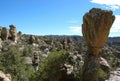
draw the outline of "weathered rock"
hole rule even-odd
[[[22,33],[20,30],[17,34],[18,38],[19,37],[23,34]]]
[[[36,72],[38,69],[40,59],[39,61],[39,55],[36,51],[35,53],[34,51],[33,58],[32,64]]]
[[[67,39],[65,37],[64,40],[62,42],[63,45],[63,49],[67,50],[68,47],[67,43]]]
[[[7,27],[3,27],[1,33],[1,39],[3,40],[7,40],[9,35],[9,31],[5,28]]]
[[[30,44],[33,44],[35,41],[35,37],[32,35],[31,34],[29,40]]]
[[[120,81],[120,71],[113,71],[109,73],[111,74],[110,75],[108,79],[104,81]]]
[[[95,55],[98,55],[100,51],[102,46],[105,44],[109,34],[110,29],[115,19],[115,16],[112,15],[112,11],[103,10],[96,8],[91,9],[88,13],[85,14],[83,18],[82,31],[84,37],[87,42],[89,49],[90,52]]]
[[[66,66],[67,71],[67,75],[70,75],[73,71],[73,66],[68,64],[64,64],[65,68]]]
[[[15,26],[13,25],[8,26],[10,27],[9,33],[10,31],[10,36],[11,40],[16,41],[17,34],[17,30]]]
[[[11,75],[9,74],[4,74],[1,70],[0,73],[0,81],[11,81]]]
[[[2,28],[0,25],[0,37],[1,39],[1,34]]]
[[[100,57],[101,47],[105,44],[109,34],[110,29],[115,19],[115,16],[112,15],[112,11],[104,10],[102,10],[98,8],[94,8],[92,9],[87,13],[83,16],[83,20],[82,29],[83,36],[85,39],[88,45],[88,54],[86,55],[83,67],[83,72],[82,77],[83,77],[82,81],[102,81],[100,80],[104,81],[107,76],[107,74],[101,69],[100,64]],[[100,75],[101,72],[106,74],[105,75],[104,77],[104,75]]]
[[[0,51],[2,48],[2,39],[0,37]]]
[[[110,69],[111,68],[106,59],[105,59],[101,57],[100,58],[100,66],[102,69],[103,70],[105,71],[103,72],[109,73]]]

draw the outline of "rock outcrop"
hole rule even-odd
[[[9,31],[11,40],[16,41],[17,35],[17,30],[15,26],[13,25],[8,26],[10,27],[10,30]]]
[[[36,52],[34,52],[33,57],[32,65],[33,65],[35,71],[39,70],[38,69],[39,63],[39,54]]]
[[[109,79],[105,80],[106,81],[119,81],[120,79],[120,71],[112,71],[111,73],[110,71]]]
[[[107,39],[109,34],[110,29],[115,19],[115,16],[112,15],[112,11],[103,10],[96,8],[91,9],[88,13],[85,14],[83,18],[82,31],[84,37],[87,42],[89,49],[90,52],[95,55],[99,55],[101,48],[106,42]]]
[[[3,27],[1,31],[1,39],[3,40],[7,40],[9,36],[9,32],[6,27]]]
[[[13,25],[9,25],[10,29],[8,29],[5,27],[0,26],[0,37],[3,41],[9,39],[15,42],[17,41],[17,37],[18,33],[17,35],[17,30],[15,26]]]
[[[0,37],[0,52],[3,46],[2,45],[2,41]]]
[[[107,60],[102,57],[100,57],[100,66],[104,72],[109,73],[111,68],[108,62],[107,61]]]
[[[32,44],[35,42],[35,37],[32,35],[30,35],[29,39],[29,43]]]
[[[2,28],[0,25],[0,37],[1,39],[1,34]]]
[[[115,19],[115,16],[113,16],[112,11],[104,10],[102,10],[98,8],[94,8],[92,9],[87,13],[83,16],[83,20],[82,29],[83,36],[85,39],[87,43],[88,47],[88,52],[86,57],[85,60],[83,68],[83,80],[81,81],[99,81],[99,79],[103,81],[104,81],[104,78],[108,75],[104,76],[100,75],[101,72],[100,71],[104,72],[105,71],[101,70],[100,65],[100,57],[101,47],[105,44],[109,34],[110,30],[111,27]]]

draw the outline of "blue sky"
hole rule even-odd
[[[113,25],[109,36],[120,36],[120,0],[0,0],[0,26],[3,26],[8,28],[9,30],[9,25],[12,24],[14,24],[17,28],[17,30],[22,32],[23,33],[27,34],[42,35],[80,35],[82,36],[81,30],[82,18],[84,14],[94,7],[110,10],[112,10],[114,14],[116,17],[116,19]]]

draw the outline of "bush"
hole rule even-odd
[[[0,69],[5,72],[8,73],[10,73],[12,77],[12,81],[28,81],[28,77],[29,77],[33,70],[32,69],[31,70],[32,66],[28,66],[30,67],[28,68],[25,61],[25,57],[22,56],[22,53],[17,46],[10,46],[9,48],[8,46],[8,51],[2,52],[0,55],[2,58],[0,58],[0,62],[1,66]]]
[[[61,50],[63,51],[54,52],[49,55],[48,58],[45,59],[43,63],[41,63],[38,71],[33,75],[32,76],[30,79],[30,81],[63,81],[62,78],[63,80],[63,76],[65,80],[66,74],[66,69],[64,67],[64,63],[65,63],[68,56],[65,51]]]
[[[80,60],[76,59],[78,60],[74,60],[74,58],[73,60],[74,54],[72,55],[69,53],[63,50],[59,51],[52,52],[41,64],[40,63],[39,70],[33,74],[29,80],[30,81],[80,81],[80,70],[81,72],[80,68],[81,66],[77,63],[80,63]],[[68,74],[67,71],[68,73],[68,68],[70,68],[66,66],[66,64],[72,66],[73,66],[73,68],[72,72]]]

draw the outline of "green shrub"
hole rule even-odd
[[[29,68],[28,65],[26,65],[25,57],[22,56],[22,53],[17,46],[10,46],[9,48],[8,46],[8,51],[2,52],[0,55],[1,56],[0,61],[1,66],[0,69],[6,73],[10,73],[12,78],[12,81],[29,81],[28,78],[32,73],[33,72],[32,68],[33,67],[29,65]]]
[[[63,77],[65,78],[66,76],[66,68],[65,70],[64,65],[68,56],[65,51],[61,50],[63,51],[54,52],[49,55],[47,59],[45,59],[43,63],[41,63],[38,71],[33,75],[32,76],[30,79],[30,81],[62,81]]]
[[[99,77],[99,81],[105,81],[105,80],[107,77],[107,73],[105,73],[100,67],[98,71]]]

